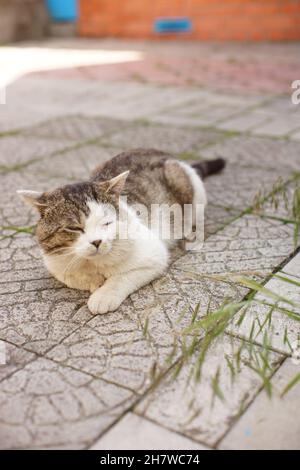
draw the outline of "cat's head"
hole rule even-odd
[[[91,181],[68,185],[51,191],[45,192],[26,191],[22,190],[18,191],[22,198],[39,212],[40,216],[37,226],[36,234],[40,245],[46,255],[58,255],[71,254],[78,257],[87,259],[106,254],[111,251],[118,232],[119,197],[129,172],[125,172],[111,180],[103,182]]]

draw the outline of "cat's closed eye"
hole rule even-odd
[[[108,226],[112,224],[113,222],[114,221],[109,221],[103,224],[104,226]]]
[[[63,231],[68,232],[80,233],[84,233],[84,231],[82,227],[71,226],[69,227],[65,227],[64,226]]]

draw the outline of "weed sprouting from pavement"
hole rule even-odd
[[[290,187],[280,178],[275,182],[271,190],[268,194],[264,191],[258,191],[254,198],[253,206],[253,213],[264,218],[268,218],[280,221],[284,224],[292,224],[294,227],[294,247],[296,250],[300,232],[300,173],[295,173],[290,183]],[[277,212],[279,208],[282,210],[277,214],[273,214],[274,210]],[[292,195],[289,195],[289,190],[291,191]],[[268,204],[268,207],[266,211],[266,204]]]
[[[34,233],[36,226],[34,225],[32,226],[28,226],[24,227],[18,226],[4,226],[0,227],[0,230],[2,233],[7,231],[11,232],[8,234],[0,235],[0,241],[4,239],[11,238],[12,238],[18,234],[21,233],[29,234],[30,235],[34,234]]]
[[[242,369],[247,368],[259,378],[262,387],[270,398],[272,394],[272,376],[283,359],[278,360],[274,354],[273,336],[273,319],[283,316],[300,323],[300,303],[292,298],[277,293],[275,289],[270,288],[258,282],[255,278],[237,274],[209,276],[228,285],[233,283],[248,289],[248,293],[242,302],[236,302],[232,299],[227,299],[216,309],[207,308],[205,312],[201,312],[200,303],[196,305],[191,314],[190,324],[177,333],[174,344],[172,359],[175,354],[180,357],[170,372],[170,380],[174,381],[183,370],[187,368],[186,390],[194,389],[194,399],[190,400],[195,404],[192,410],[194,414],[196,403],[196,384],[209,377],[212,392],[211,399],[211,407],[215,406],[216,400],[227,401],[223,384],[224,364],[229,373],[230,385],[234,387]],[[220,362],[214,365],[214,370],[207,370],[203,376],[203,370],[206,366],[207,354],[215,347],[217,340],[223,340],[227,343],[231,340],[231,352],[224,350]],[[300,281],[281,273],[274,275],[272,279],[293,286],[300,298]],[[283,355],[287,358],[293,355],[292,341],[289,337],[289,332],[287,326],[284,332],[283,343],[288,346],[288,351]],[[300,380],[300,375],[298,372],[283,389],[280,396],[284,397]],[[241,326],[247,317],[250,326],[247,336],[243,338],[234,328]],[[208,276],[197,273],[190,273],[191,277],[200,279]],[[234,337],[239,337],[239,346],[234,346]],[[256,314],[258,306],[262,315]],[[202,413],[197,408],[197,414]],[[247,401],[244,396],[245,405]]]

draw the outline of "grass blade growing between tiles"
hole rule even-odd
[[[284,397],[299,381],[300,383],[300,372],[293,377],[293,378],[286,386],[283,390],[281,394],[281,397]]]

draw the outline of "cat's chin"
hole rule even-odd
[[[106,256],[111,252],[111,248],[107,248],[104,250],[99,251],[92,253],[86,254],[84,258],[87,260],[95,260],[100,259],[104,256]]]

